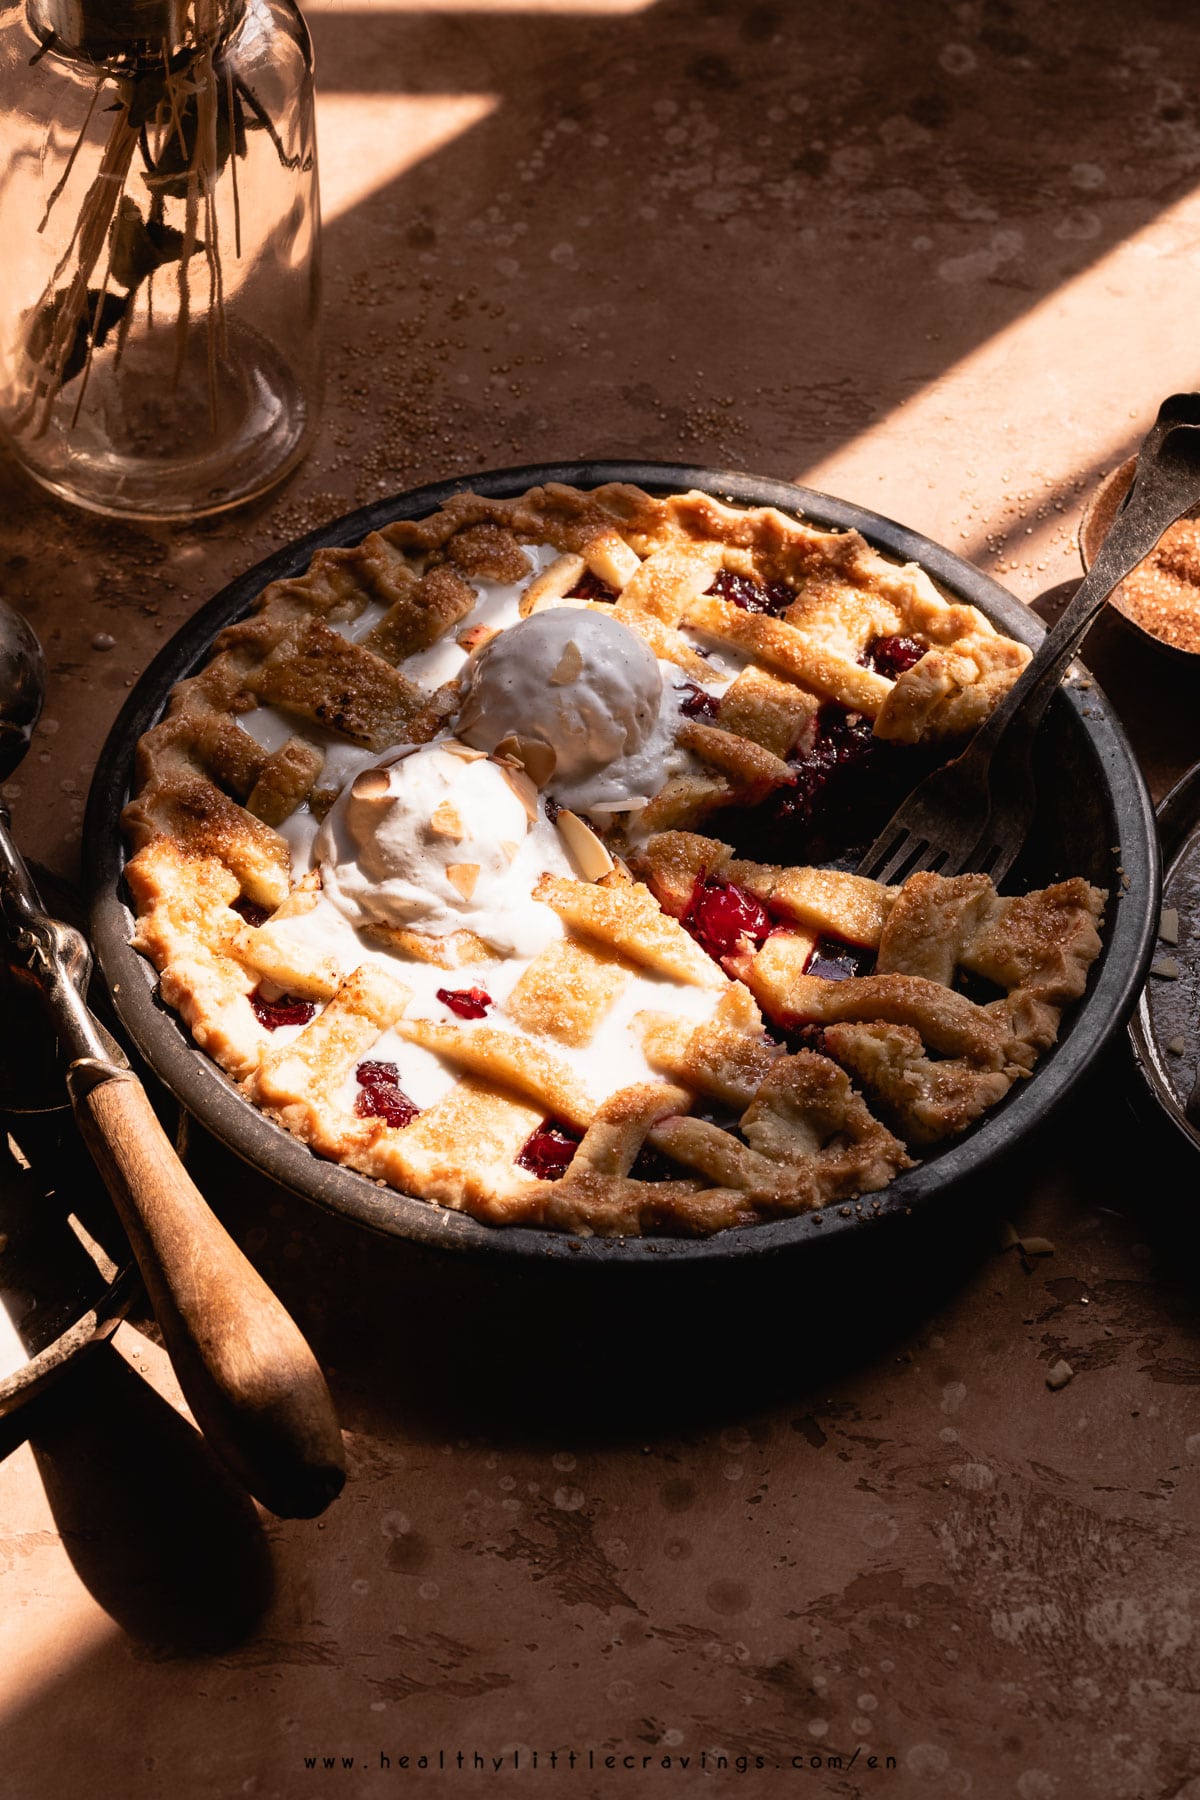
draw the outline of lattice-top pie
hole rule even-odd
[[[1029,654],[970,607],[946,602],[919,568],[889,563],[854,533],[823,533],[771,509],[736,510],[697,492],[662,500],[613,484],[588,493],[550,485],[510,501],[460,494],[430,519],[392,524],[352,549],[319,551],[305,575],[271,585],[141,742],[138,792],[126,812],[137,945],[158,967],[163,995],[247,1097],[317,1152],[404,1191],[490,1220],[600,1233],[706,1232],[877,1193],[926,1146],[965,1129],[1035,1066],[1098,953],[1103,894],[1081,879],[1002,898],[985,877],[920,875],[889,889],[826,865],[926,763],[963,740],[1018,675]]]

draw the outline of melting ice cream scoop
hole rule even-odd
[[[540,782],[562,803],[574,809],[616,807],[629,800],[647,799],[663,785],[676,717],[664,704],[664,685],[658,662],[646,642],[630,628],[600,612],[565,605],[543,610],[509,628],[491,642],[470,667],[456,730],[463,742],[491,751],[510,737],[537,741],[554,751],[553,770]]]
[[[531,890],[543,868],[567,873],[571,869],[552,826],[537,814],[532,788],[522,797],[521,782],[484,757],[436,743],[408,752],[395,752],[378,766],[360,773],[338,798],[315,837],[314,850],[326,896],[355,925],[378,923],[438,936],[468,929],[506,953],[532,954],[557,933],[557,923],[548,908],[531,899]]]

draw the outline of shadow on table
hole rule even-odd
[[[164,1656],[218,1651],[244,1639],[258,1623],[272,1596],[273,1578],[265,1535],[253,1502],[208,1449],[198,1432],[105,1344],[80,1358],[68,1376],[0,1426],[0,1456],[25,1437],[30,1443],[63,1546],[81,1582],[121,1629]]]
[[[1196,181],[1160,70],[1190,65],[1194,31],[1185,9],[1162,9],[1152,24],[1075,0],[1013,25],[949,16],[939,0],[894,9],[662,0],[629,7],[375,5],[315,8],[311,20],[323,100],[340,102],[345,120],[383,99],[413,103],[381,130],[377,157],[359,156],[344,211],[329,210],[325,231],[332,417],[369,414],[373,426],[348,456],[325,453],[318,501],[329,517],[389,490],[497,464],[597,453],[744,466],[787,477],[826,458],[947,374],[1180,200]],[[0,450],[0,488],[32,523],[31,543],[64,534],[115,591],[173,557],[163,531],[73,513],[23,480]],[[244,547],[248,523],[271,520],[278,496],[188,528],[195,545]],[[488,103],[466,128],[423,135],[441,100]],[[1113,119],[1134,118],[1137,161],[1109,171]],[[1125,441],[1097,446],[1096,472],[1132,447]]]
[[[197,1131],[190,1158],[193,1173],[309,1335],[331,1379],[346,1428],[437,1439],[462,1431],[516,1443],[558,1440],[568,1419],[575,1443],[626,1444],[818,1397],[862,1367],[906,1354],[932,1316],[968,1290],[997,1251],[997,1220],[1021,1217],[1032,1195],[1050,1194],[1068,1225],[1084,1204],[1139,1204],[1146,1195],[1147,1158],[1164,1171],[1154,1206],[1135,1228],[1160,1249],[1167,1271],[1194,1268],[1200,1245],[1200,1211],[1168,1204],[1190,1175],[1166,1132],[1136,1116],[1128,1100],[1135,1080],[1122,1044],[1081,1092],[1029,1144],[936,1209],[870,1223],[863,1231],[754,1262],[597,1266],[437,1255],[354,1228],[283,1192]],[[1194,1316],[1186,1283],[1171,1308],[1183,1322]]]
[[[1200,1363],[1200,1327],[1194,1271],[1200,1264],[1200,1209],[1192,1203],[1196,1163],[1152,1112],[1144,1110],[1123,1043],[1034,1141],[946,1205],[763,1264],[592,1268],[564,1262],[527,1267],[436,1255],[368,1234],[284,1192],[198,1132],[188,1160],[198,1180],[306,1332],[329,1373],[344,1427],[360,1435],[437,1442],[467,1432],[510,1447],[559,1443],[566,1424],[576,1448],[637,1446],[789,1407],[802,1424],[849,1383],[886,1381],[886,1363],[909,1359],[948,1309],[960,1310],[1000,1276],[997,1224],[1002,1217],[1058,1237],[1064,1276],[1097,1211],[1114,1214],[1140,1295],[1139,1353],[1159,1339],[1175,1380]],[[252,1503],[215,1462],[194,1430],[108,1348],[100,1348],[17,1418],[0,1423],[0,1454],[27,1433],[66,1551],[91,1595],[152,1659],[219,1653],[254,1635],[272,1596],[267,1540]]]

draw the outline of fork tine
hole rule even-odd
[[[1012,846],[1008,847],[984,836],[967,861],[971,871],[988,875],[997,888],[1015,859],[1017,851]]]
[[[902,828],[883,839],[877,840],[858,867],[858,873],[886,885],[890,885],[899,869],[903,867],[915,850],[924,849],[925,845],[910,832]]]
[[[868,868],[861,864],[858,870],[884,885],[894,885],[906,880],[911,874],[927,871],[936,872],[947,859],[947,852],[913,832],[904,832],[883,846],[882,859],[878,858]]]

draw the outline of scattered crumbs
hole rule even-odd
[[[1172,946],[1178,945],[1179,939],[1179,921],[1177,908],[1163,908],[1161,912],[1158,935],[1163,941]]]
[[[1187,1049],[1187,1044],[1185,1039],[1182,1035],[1177,1035],[1168,1041],[1166,1048],[1169,1053],[1175,1055],[1183,1055]]]
[[[1168,979],[1177,979],[1180,974],[1180,965],[1174,957],[1159,957],[1150,966],[1150,975]]]
[[[1047,1256],[1055,1254],[1055,1245],[1050,1239],[1040,1236],[1023,1237],[1008,1220],[1002,1219],[997,1222],[997,1248],[1003,1253],[1016,1247],[1026,1273],[1030,1272],[1030,1257]]]
[[[1049,1370],[1045,1378],[1047,1387],[1053,1391],[1062,1390],[1073,1378],[1074,1372],[1070,1364],[1060,1358]]]

